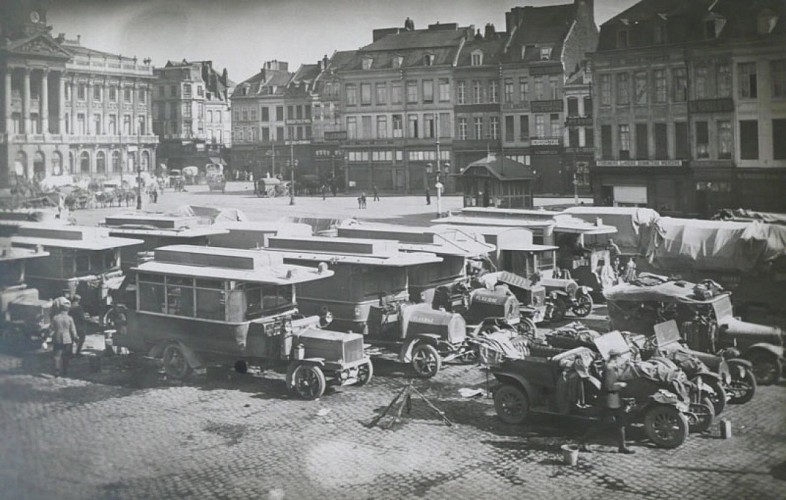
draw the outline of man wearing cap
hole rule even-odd
[[[626,412],[621,403],[620,390],[625,387],[626,383],[619,380],[624,367],[625,361],[623,355],[627,353],[627,350],[614,346],[608,353],[609,357],[604,372],[601,385],[603,410],[601,414],[601,424],[591,426],[580,440],[580,451],[591,452],[586,444],[590,437],[595,435],[605,426],[604,422],[611,418],[617,435],[618,449],[619,453],[632,454],[636,452],[627,447],[625,434],[626,418]]]
[[[51,319],[50,328],[52,332],[52,339],[55,370],[55,376],[66,375],[70,358],[72,354],[72,345],[78,338],[75,325],[73,320],[69,314],[70,304],[68,300],[64,298],[60,298],[55,301],[55,306],[58,310]]]
[[[76,355],[80,357],[85,338],[85,334],[86,314],[81,304],[81,297],[75,293],[71,301],[71,306],[69,311],[69,315],[72,319],[76,328],[77,339],[75,341],[77,345],[76,351]]]

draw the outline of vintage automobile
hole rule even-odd
[[[115,346],[162,359],[166,375],[178,379],[186,377],[192,370],[205,368],[208,364],[230,362],[242,374],[249,363],[264,368],[286,368],[286,387],[305,399],[317,399],[323,394],[327,385],[365,385],[373,376],[373,365],[364,351],[363,336],[319,329],[321,317],[303,317],[296,308],[295,285],[332,276],[326,265],[313,268],[283,264],[282,256],[258,251],[182,245],[156,248],[153,259],[133,268],[134,277],[123,284],[133,287],[132,300],[114,314],[118,327],[112,339]]]
[[[546,288],[547,296],[546,300],[551,309],[550,317],[551,321],[561,321],[569,310],[576,317],[586,317],[591,313],[594,303],[592,297],[593,288],[586,286],[580,286],[574,279],[544,278],[539,281]]]
[[[503,422],[511,424],[522,424],[531,413],[540,413],[597,419],[602,415],[602,395],[597,385],[590,382],[590,377],[599,380],[604,364],[603,357],[586,347],[578,347],[567,351],[559,350],[552,356],[531,355],[518,359],[511,359],[491,368],[491,372],[500,384],[493,391],[496,412]],[[631,361],[621,377],[627,384],[621,393],[627,411],[634,422],[643,422],[646,436],[659,447],[675,448],[683,444],[691,430],[691,423],[704,418],[703,428],[709,427],[712,410],[708,403],[692,404],[690,392],[696,389],[679,370],[650,364],[644,369],[640,363]],[[617,331],[605,335],[620,335]]]
[[[527,325],[534,325],[549,320],[549,314],[545,287],[539,283],[508,271],[501,271],[485,274],[479,278],[485,283],[496,285],[502,285],[512,293],[520,303],[520,309],[522,318],[527,320]],[[527,328],[533,332],[533,328]]]
[[[289,195],[288,187],[288,183],[274,177],[262,177],[254,181],[254,191],[257,197],[274,197]]]
[[[226,179],[222,173],[210,173],[207,177],[207,183],[210,191],[221,191],[223,194],[225,191],[226,183]]]
[[[653,336],[655,325],[673,319],[677,322],[681,337],[692,350],[724,356],[728,360],[736,354],[752,363],[754,374],[759,385],[769,385],[777,382],[781,376],[784,359],[784,332],[779,328],[742,321],[734,317],[729,293],[722,290],[716,283],[707,281],[697,284],[685,281],[673,281],[661,276],[643,273],[636,282],[617,285],[603,292],[608,304],[608,312],[612,328]],[[727,351],[724,355],[723,349],[736,349]]]
[[[0,336],[6,344],[16,347],[26,347],[30,346],[41,347],[47,338],[50,319],[52,300],[42,300],[37,289],[29,287],[24,283],[25,269],[25,262],[30,259],[48,257],[48,253],[40,249],[34,249],[3,247],[0,251]]]

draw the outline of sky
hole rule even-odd
[[[482,30],[486,23],[492,22],[498,31],[504,31],[505,12],[516,6],[564,4],[572,0],[176,0],[52,0],[46,19],[54,35],[64,32],[69,39],[81,34],[81,43],[90,48],[140,58],[152,58],[154,66],[163,66],[167,60],[210,60],[219,71],[226,67],[232,80],[240,82],[256,74],[267,60],[287,61],[292,72],[301,64],[314,64],[325,54],[330,55],[336,50],[352,50],[372,43],[372,29],[402,26],[407,16],[413,19],[416,29],[426,28],[428,24],[457,22],[461,27],[472,24]],[[594,0],[597,25],[634,4],[637,0]]]

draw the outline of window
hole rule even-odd
[[[716,75],[717,85],[717,97],[731,97],[732,92],[731,88],[732,86],[731,65],[727,64],[721,64],[716,67],[717,77]]]
[[[551,93],[551,99],[556,100],[560,99],[559,86],[559,79],[555,77],[551,77],[549,80],[549,86]]]
[[[473,81],[473,99],[474,97],[473,103],[475,104],[479,104],[483,102],[482,99],[482,91],[481,82],[477,80]]]
[[[102,115],[100,114],[94,114],[94,134],[99,135],[103,134],[102,123]]]
[[[568,144],[565,146],[572,147],[579,147],[579,129],[574,127],[574,128],[569,129],[568,136]]]
[[[619,126],[619,159],[626,160],[630,158],[630,125],[624,124]]]
[[[287,116],[286,114],[288,120],[294,120],[295,118],[294,108],[291,104],[286,107],[287,112]],[[245,109],[244,112],[244,120],[246,119],[245,114]]]
[[[610,125],[601,125],[601,155],[602,159],[610,160],[613,157],[612,152],[612,130]]]
[[[203,97],[204,95],[204,91],[202,86],[201,85],[197,85],[197,94],[199,97]],[[209,95],[208,98],[210,97]]]
[[[490,102],[493,103],[497,103],[498,101],[498,82],[496,81],[491,81],[489,90],[490,96]]]
[[[349,139],[358,139],[357,130],[357,118],[352,116],[347,118],[347,135]]]
[[[450,117],[450,113],[440,113],[438,117],[438,123],[439,133],[440,137],[444,137],[448,138],[452,136],[451,132],[452,126],[451,118]]]
[[[600,76],[600,102],[601,106],[611,106],[611,75],[605,74]]]
[[[346,100],[346,105],[351,106],[357,105],[357,89],[355,84],[345,84]]]
[[[387,130],[387,116],[383,115],[379,115],[376,120],[377,122],[377,138],[384,139],[388,137]]]
[[[267,127],[262,127],[261,130],[261,140],[264,142],[270,142],[270,129]]]
[[[367,83],[362,83],[360,86],[360,102],[362,106],[371,105],[371,85]]]
[[[434,114],[428,113],[423,115],[423,137],[428,138],[432,138],[436,137],[435,122]]]
[[[407,81],[406,85],[407,99],[407,103],[418,103],[418,86],[416,81]]]
[[[402,82],[391,82],[391,104],[402,104]]]
[[[270,120],[269,112],[269,108],[265,106],[264,106],[262,107],[261,108],[261,121],[265,122],[269,122]]]
[[[520,130],[520,140],[524,141],[529,140],[529,115],[521,115],[519,120]]]
[[[85,115],[82,113],[78,113],[77,116],[77,128],[78,134],[83,135],[87,134],[86,133],[86,128]]]
[[[505,142],[513,142],[515,137],[514,122],[514,116],[505,116]]]
[[[536,133],[536,137],[541,138],[546,137],[545,124],[545,115],[535,115]]]
[[[707,88],[708,82],[707,76],[708,72],[708,68],[705,66],[699,66],[695,68],[694,85],[695,99],[703,99],[707,98],[709,93]]]
[[[179,316],[194,317],[194,296],[193,279],[184,277],[166,276],[166,314]]]
[[[166,312],[165,299],[164,277],[163,276],[140,273],[138,277],[139,286],[138,291],[140,310],[154,312],[162,313]]]
[[[636,158],[641,159],[649,159],[648,142],[648,128],[647,124],[636,124],[635,127],[636,154]]]
[[[376,105],[383,105],[387,104],[387,87],[386,83],[376,83],[375,87],[376,99]]]
[[[373,63],[373,59],[371,58],[363,58],[362,61],[362,68],[363,70],[367,70],[371,69]]]
[[[177,85],[171,85],[170,88],[170,97],[177,97],[178,87]]]
[[[742,120],[739,122],[740,128],[740,158],[744,160],[755,160],[759,158],[758,135],[758,120]]]
[[[125,88],[123,94],[124,92],[124,102],[129,103],[131,102],[132,98],[132,89],[130,88]]]
[[[731,123],[730,121],[717,121],[718,137],[718,159],[732,159],[732,153],[733,135]],[[786,142],[780,141],[785,144]]]
[[[392,117],[392,129],[394,138],[401,138],[403,135],[403,120],[402,115],[398,115],[394,114]]]
[[[471,65],[474,66],[479,66],[483,64],[483,55],[482,51],[476,51],[471,54]]]
[[[655,102],[660,103],[665,103],[667,100],[667,88],[666,75],[665,70],[655,70],[653,73],[655,88]]]
[[[551,57],[552,48],[550,47],[541,47],[540,50],[540,60],[549,60]]]
[[[753,99],[757,98],[757,82],[756,65],[755,61],[750,63],[742,63],[738,64],[739,82],[739,97],[744,98],[749,98]]]
[[[634,96],[636,105],[648,105],[647,72],[639,72],[634,75],[634,92],[635,92]]]
[[[560,119],[560,115],[555,113],[550,115],[550,127],[551,137],[560,138],[563,134],[563,125]]]
[[[541,77],[537,77],[536,79],[535,77],[535,100],[543,100],[544,97],[543,80]]]
[[[276,109],[276,121],[284,121],[284,107],[282,106],[277,106]]]
[[[663,123],[656,123],[654,126],[655,150],[655,159],[661,160],[669,158],[668,157],[667,124]]]
[[[617,32],[617,48],[627,48],[628,46],[628,31],[626,30],[621,30]]]
[[[474,133],[475,133],[474,137],[477,141],[483,139],[483,118],[481,117],[475,117],[474,120]]]
[[[776,160],[786,160],[786,140],[783,139],[786,138],[786,119],[772,119],[772,132],[773,154],[773,158]]]
[[[467,140],[467,118],[461,116],[458,120],[458,130],[459,140]]]
[[[284,142],[285,139],[284,134],[284,127],[276,127],[276,141],[279,142]]]
[[[696,121],[695,124],[696,157],[699,159],[709,159],[709,136],[708,121]]]
[[[311,106],[307,104],[303,106],[304,116],[304,117],[306,120],[310,120],[311,118]]]
[[[426,103],[432,103],[434,99],[433,90],[433,80],[422,80],[423,102]]]
[[[223,321],[225,320],[225,306],[226,300],[224,288],[224,282],[219,280],[210,280],[196,279],[196,318]]]
[[[786,59],[770,61],[770,68],[772,84],[771,86],[772,90],[772,97],[786,97]]]
[[[529,83],[527,78],[519,78],[519,87],[520,101],[523,103],[529,100]]]
[[[419,138],[418,121],[418,116],[414,114],[410,114],[408,117],[408,138]]]
[[[655,44],[661,44],[665,43],[665,27],[661,24],[657,24],[654,28],[653,36],[653,40]]]
[[[594,146],[594,129],[590,127],[585,127],[585,146],[588,147],[593,148]]]
[[[81,83],[77,85],[77,96],[78,100],[83,101],[86,99],[86,94],[87,92],[86,85]]]
[[[490,138],[494,140],[498,139],[499,135],[499,118],[496,116],[492,116],[490,119]]]
[[[567,106],[568,116],[574,117],[579,115],[579,109],[578,102],[579,102],[577,97],[567,97]]]
[[[93,100],[96,101],[101,101],[102,95],[102,87],[95,85],[93,88]]]
[[[616,105],[628,105],[630,102],[630,91],[628,75],[627,73],[620,73],[616,75]]]
[[[672,68],[673,100],[675,102],[683,102],[687,100],[687,72],[685,68]]]
[[[109,88],[109,98],[110,102],[116,102],[117,100],[117,87],[113,86]]]
[[[424,65],[427,66],[432,66],[436,57],[432,54],[426,54],[424,57]]]
[[[362,134],[362,138],[369,139],[373,138],[372,131],[372,116],[362,116],[361,119]]]
[[[192,85],[188,83],[187,83],[183,85],[183,97],[187,98],[191,98],[192,96]]]
[[[685,122],[675,122],[675,135],[676,159],[686,159],[690,158],[690,147],[688,139],[688,124]]]
[[[439,79],[439,102],[450,102],[450,84],[449,79]]]
[[[504,103],[513,103],[513,78],[506,78],[504,81]]]
[[[299,105],[298,104],[295,108],[296,114],[296,119],[298,120],[302,120],[303,118],[303,106]],[[255,109],[252,109],[252,120],[256,119],[255,118]]]
[[[403,57],[401,56],[395,56],[392,61],[392,64],[393,68],[400,68],[403,62]]]
[[[465,94],[466,90],[466,85],[464,81],[458,81],[457,84],[457,104],[465,104],[466,102],[466,98]]]

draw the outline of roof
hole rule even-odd
[[[459,55],[456,66],[461,67],[472,66],[472,53],[478,50],[483,51],[483,62],[482,66],[497,65],[502,59],[504,49],[506,42],[505,38],[500,37],[498,38],[477,40],[473,39],[465,43]]]
[[[410,252],[403,252],[397,256],[389,257],[382,257],[316,253],[303,252],[295,250],[290,250],[272,249],[268,248],[267,251],[283,254],[284,259],[293,260],[301,260],[319,262],[327,262],[330,264],[351,264],[388,267],[406,267],[441,262],[442,258],[430,253]]]
[[[134,57],[124,56],[118,54],[101,51],[82,46],[82,45],[74,41],[64,41],[60,45],[74,55],[84,55],[92,57],[97,56],[105,58],[121,59],[127,61],[132,61]]]
[[[337,237],[305,237],[287,236],[269,238],[266,251],[283,253],[285,258],[292,259],[379,266],[402,267],[441,262],[442,258],[431,253],[413,252],[400,252],[396,241]]]
[[[142,226],[137,226],[129,225],[127,226],[114,226],[108,228],[110,235],[149,236],[164,236],[172,238],[194,238],[222,234],[226,234],[230,231],[222,227],[209,226],[189,228],[167,229],[161,229]]]
[[[393,239],[398,241],[399,249],[411,252],[428,252],[440,255],[475,257],[484,255],[495,250],[494,246],[472,238],[466,234],[455,231],[439,231],[432,228],[416,228],[404,226],[359,223],[355,225],[338,227],[338,237],[354,237],[377,239]]]
[[[591,235],[610,234],[614,234],[618,231],[616,227],[597,222],[593,224],[580,218],[565,214],[561,214],[554,217],[556,222],[554,229],[557,232]]]
[[[236,85],[231,98],[242,97],[252,97],[260,95],[284,95],[287,85],[290,81],[293,74],[286,70],[281,70],[268,68],[264,68],[263,70],[246,80]],[[248,94],[244,95],[240,89],[248,87]]]
[[[618,301],[668,301],[690,303],[712,303],[724,297],[729,297],[729,293],[722,293],[707,300],[700,300],[693,296],[696,284],[685,281],[667,281],[662,283],[651,285],[644,285],[632,283],[622,283],[604,290],[603,294],[606,299]]]
[[[132,269],[136,271],[198,277],[198,278],[235,280],[243,282],[283,285],[302,283],[330,277],[334,274],[331,270],[285,264],[279,256],[256,250],[231,249],[212,247],[203,247],[188,245],[170,245],[155,250],[154,260],[146,262]]]
[[[495,226],[514,228],[543,228],[552,226],[555,222],[549,220],[539,221],[519,219],[510,219],[491,217],[480,217],[457,215],[450,215],[450,216],[431,220],[430,222],[437,223],[465,225],[480,226],[484,228]]]
[[[486,175],[478,172],[479,170],[490,173],[499,180],[531,180],[535,176],[533,168],[513,160],[506,158],[499,159],[497,156],[490,154],[484,158],[471,163],[462,169],[460,173],[461,176]]]
[[[18,248],[7,246],[3,246],[0,250],[0,262],[23,260],[39,257],[44,257],[49,255],[49,253],[38,249]]]
[[[425,29],[401,31],[397,33],[391,33],[372,43],[361,48],[360,51],[370,52],[373,51],[389,51],[419,49],[431,49],[440,47],[457,46],[464,37],[473,35],[472,31],[470,27],[460,27],[456,29]]]
[[[520,50],[509,51],[509,60],[518,61],[522,60],[531,61],[541,61],[540,52],[534,47],[551,46],[551,60],[560,61],[562,54],[563,43],[575,19],[576,9],[573,3],[560,5],[544,6],[540,7],[526,6],[521,8],[521,20],[512,36],[511,45],[518,47],[533,46],[526,49],[523,58]]]
[[[75,226],[53,227],[49,225],[30,225],[20,226],[17,234],[10,239],[13,246],[41,245],[45,248],[68,248],[80,250],[102,250],[143,244],[142,240],[126,238],[111,237],[106,229],[93,227]]]

